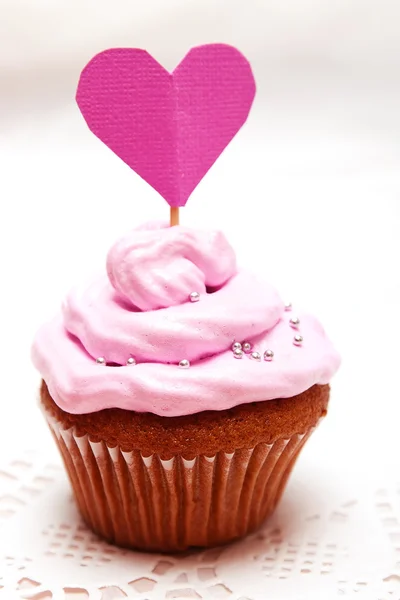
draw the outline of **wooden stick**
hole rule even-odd
[[[170,210],[170,224],[171,228],[173,226],[179,225],[179,207],[171,207]]]

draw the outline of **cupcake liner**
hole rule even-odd
[[[139,450],[126,452],[117,447],[109,447],[103,442],[92,442],[87,435],[78,437],[72,428],[66,429],[46,412],[46,417],[65,464],[80,512],[88,525],[97,533],[110,542],[130,548],[159,551],[178,551],[193,547],[206,547],[222,544],[243,536],[257,527],[274,509],[281,496],[297,456],[314,428],[286,439],[280,439],[271,444],[260,443],[251,449],[239,449],[231,453],[220,451],[211,456],[199,455],[189,461],[179,454],[166,461],[157,455],[143,456]]]

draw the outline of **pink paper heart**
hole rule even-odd
[[[223,44],[211,44],[193,48],[171,74],[143,49],[109,49],[95,56],[82,71],[76,97],[80,109],[91,131],[147,182],[162,195],[171,206],[184,206],[192,192],[246,120],[255,94],[255,82],[249,63],[237,49]]]

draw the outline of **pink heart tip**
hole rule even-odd
[[[255,95],[255,83],[249,62],[236,48],[225,44],[211,44],[192,48],[171,74],[145,51],[140,49],[110,49],[96,55],[82,71],[77,90],[77,103],[91,131],[162,196],[170,206],[184,206],[192,192],[246,120]]]

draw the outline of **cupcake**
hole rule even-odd
[[[130,232],[110,249],[104,274],[82,289],[73,289],[64,302],[61,314],[40,329],[33,345],[33,360],[43,378],[39,401],[64,461],[80,512],[88,525],[108,541],[126,547],[148,550],[171,551],[222,544],[243,536],[258,527],[276,506],[300,450],[328,409],[329,381],[339,365],[339,357],[316,318],[284,304],[275,288],[236,266],[235,253],[222,233],[188,228],[152,225]]]
[[[96,56],[83,70],[76,99],[91,131],[164,197],[171,208],[170,225],[151,223],[129,232],[109,250],[103,273],[87,285],[70,291],[59,314],[38,331],[33,346],[33,361],[42,376],[40,404],[65,465],[80,513],[90,528],[111,543],[130,548],[166,552],[224,544],[252,532],[274,511],[300,450],[328,409],[329,382],[339,365],[339,357],[316,318],[284,303],[275,288],[237,265],[234,251],[222,233],[179,226],[179,208],[245,121],[255,94],[254,78],[247,60],[229,45],[213,44],[192,49],[171,75],[141,49],[111,49]]]

